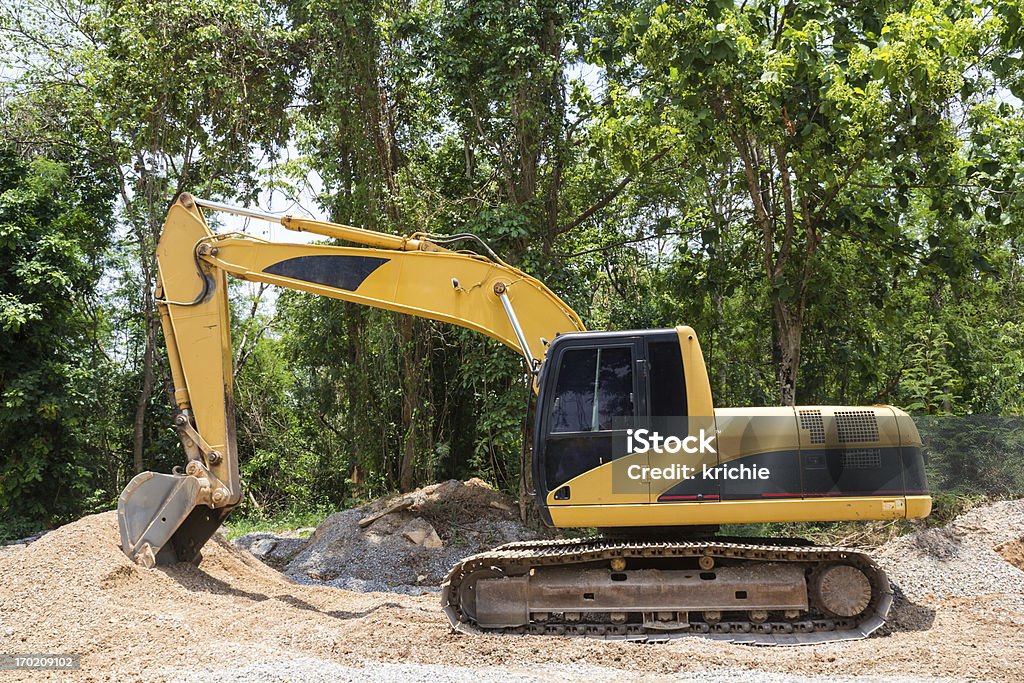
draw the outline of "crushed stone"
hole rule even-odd
[[[115,513],[92,515],[53,531],[20,550],[0,555],[0,651],[7,653],[76,653],[82,655],[82,670],[71,675],[4,671],[3,680],[150,681],[217,680],[504,680],[745,680],[768,683],[786,680],[845,681],[1024,680],[1022,583],[1006,567],[1018,571],[991,548],[1024,538],[1024,502],[1014,501],[978,509],[957,520],[947,535],[924,531],[919,538],[898,539],[880,549],[881,561],[905,589],[905,607],[919,610],[920,620],[895,625],[888,635],[859,641],[788,648],[757,648],[694,638],[658,645],[534,636],[468,636],[451,632],[435,595],[361,592],[295,582],[219,536],[206,545],[202,564],[145,569],[133,565],[119,548]],[[410,510],[430,523],[449,548],[451,528],[420,510]],[[324,544],[334,531],[328,527],[317,532]]]
[[[520,523],[513,500],[477,478],[464,482],[452,480],[420,489],[412,493],[379,500],[363,507],[334,513],[323,522],[284,569],[286,575],[300,583],[318,583],[359,591],[383,591],[414,595],[437,591],[447,572],[462,558],[510,542],[538,538],[538,532]]]
[[[941,604],[944,600],[982,597],[993,594],[1018,594],[1024,590],[1024,571],[1010,563],[997,552],[996,548],[1020,539],[1024,534],[1024,499],[992,503],[966,512],[945,527],[928,529],[896,538],[879,548],[874,555],[892,580],[909,599],[927,604]]]

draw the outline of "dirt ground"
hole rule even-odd
[[[351,591],[327,585],[299,585],[218,536],[206,546],[203,564],[146,570],[136,567],[120,552],[114,512],[85,518],[49,533],[25,548],[0,553],[0,653],[80,653],[82,671],[51,673],[0,672],[0,680],[46,679],[102,681],[347,680],[513,681],[622,680],[842,681],[857,675],[874,680],[1024,680],[1024,573],[996,554],[965,553],[964,566],[990,573],[986,563],[1002,562],[996,592],[987,592],[983,584],[955,596],[929,587],[922,578],[899,604],[889,634],[861,641],[788,648],[749,647],[693,638],[658,645],[542,637],[473,637],[453,633],[439,607],[437,592],[415,595]],[[966,523],[996,525],[1001,546],[1024,538],[1024,501],[1012,501]],[[936,540],[925,535],[879,553],[891,574],[899,575],[900,558],[917,567]],[[945,545],[935,578],[945,585],[959,556]],[[943,542],[964,537],[954,529]]]
[[[996,547],[995,550],[1008,562],[1019,569],[1024,570],[1024,538],[1009,542]]]

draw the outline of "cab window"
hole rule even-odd
[[[634,411],[632,347],[628,346],[584,349],[569,349],[562,354],[552,411],[551,433],[608,431],[612,429],[613,417],[633,417]]]
[[[687,415],[687,405],[683,366],[680,346],[677,341],[660,341],[648,343],[650,402],[650,415],[657,417],[682,417]]]

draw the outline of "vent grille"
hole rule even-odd
[[[825,443],[824,421],[820,410],[817,409],[799,410],[799,423],[801,428],[810,432],[810,442],[813,444],[821,444]]]
[[[881,467],[881,454],[880,449],[846,449],[843,454],[843,467],[847,469],[877,469]]]
[[[859,411],[836,411],[835,416],[838,433],[839,443],[879,441],[879,434],[875,415],[873,411],[857,410]]]

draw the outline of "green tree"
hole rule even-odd
[[[100,346],[97,284],[103,272],[105,250],[108,246],[113,185],[109,173],[95,173],[84,160],[21,159],[8,144],[0,147],[0,449],[5,454],[0,471],[0,534],[7,536],[64,520],[79,512],[108,502],[102,474],[108,458],[94,423],[103,412],[96,386],[110,365]]]
[[[822,267],[840,235],[862,240],[883,240],[896,226],[911,183],[947,183],[951,172],[946,163],[959,145],[942,111],[953,101],[965,101],[979,84],[969,70],[985,60],[994,38],[995,22],[974,9],[954,3],[913,3],[903,7],[882,3],[734,3],[708,2],[687,4],[671,3],[644,6],[622,21],[615,72],[639,86],[639,96],[655,102],[658,125],[665,121],[697,139],[728,139],[740,162],[752,219],[748,239],[756,244],[771,308],[773,357],[781,402],[791,405],[796,399],[802,337]],[[858,191],[858,185],[878,188],[875,192]]]
[[[230,194],[250,200],[256,198],[256,174],[262,159],[275,159],[277,146],[286,140],[290,122],[283,114],[293,97],[290,33],[272,19],[267,7],[258,3],[211,0],[182,0],[164,3],[113,0],[96,4],[67,0],[49,0],[25,13],[15,7],[0,17],[23,71],[10,87],[19,115],[11,123],[15,136],[42,150],[73,144],[87,148],[116,178],[120,203],[119,286],[111,295],[134,314],[122,318],[132,352],[120,355],[126,363],[123,373],[134,375],[131,450],[134,470],[140,471],[146,466],[146,444],[156,432],[147,421],[165,422],[172,399],[168,373],[159,341],[160,331],[153,296],[156,275],[155,246],[167,207],[177,194],[187,189],[204,196]]]

